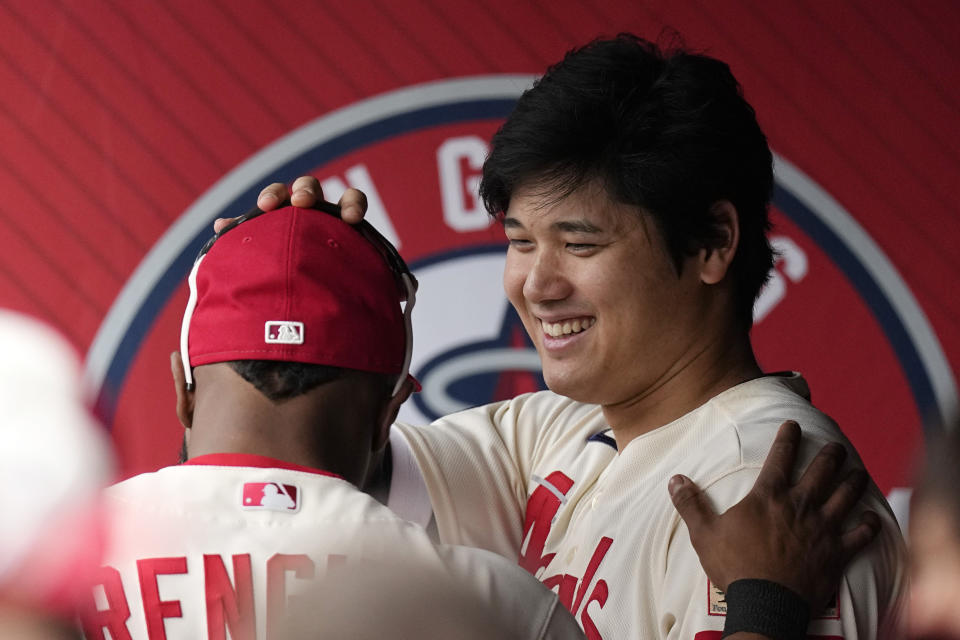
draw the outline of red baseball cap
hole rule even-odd
[[[257,212],[217,238],[197,260],[189,277],[190,295],[182,326],[181,345],[188,385],[193,383],[190,367],[233,360],[269,360],[319,364],[399,376],[397,390],[407,373],[410,347],[409,316],[414,294],[410,272],[400,273],[385,258],[383,243],[395,256],[395,250],[379,236],[370,240],[357,228],[324,211],[290,206],[263,214]]]

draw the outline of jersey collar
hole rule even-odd
[[[181,464],[188,465],[209,466],[251,467],[266,468],[277,468],[310,473],[339,479],[343,480],[343,476],[326,471],[296,464],[269,457],[252,454],[234,453],[218,453],[198,456],[190,459]]]

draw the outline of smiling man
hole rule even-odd
[[[593,179],[557,202],[552,194],[541,194],[542,184],[523,185],[508,199],[503,224],[510,243],[504,279],[505,290],[537,347],[548,387],[562,395],[602,405],[618,442],[624,445],[634,437],[672,420],[728,387],[761,376],[737,313],[730,313],[728,298],[735,285],[723,279],[736,251],[737,217],[728,201],[716,204],[716,231],[721,241],[708,252],[672,259],[656,219],[639,213],[632,205],[609,201],[599,179]]]
[[[849,565],[828,601],[805,602],[769,583],[750,584],[745,601],[788,603],[775,614],[727,620],[726,584],[712,584],[702,569],[666,486],[675,473],[688,476],[703,489],[706,504],[723,512],[751,488],[780,423],[796,419],[805,434],[801,460],[809,462],[817,445],[834,441],[835,462],[868,482],[861,461],[835,423],[811,405],[806,381],[797,373],[764,373],[756,362],[749,338],[753,304],[772,267],[773,255],[766,236],[773,179],[771,153],[752,109],[726,64],[712,58],[622,35],[572,51],[520,98],[514,111],[494,137],[479,191],[489,212],[501,220],[509,241],[503,286],[537,348],[549,390],[454,414],[426,427],[398,426],[392,438],[393,477],[390,500],[425,486],[442,541],[481,547],[512,557],[557,593],[591,638],[719,640],[723,629],[739,638],[802,637],[810,607],[809,635],[822,638],[876,638],[895,633],[903,592],[903,545],[896,522],[877,487],[870,483],[860,507],[875,510],[883,523],[877,541]],[[786,561],[801,578],[822,568],[793,557]],[[315,182],[294,183],[294,198],[319,196]],[[286,194],[274,184],[261,195],[261,208]],[[800,622],[799,634],[776,626],[787,619]],[[776,578],[763,567],[754,577]]]

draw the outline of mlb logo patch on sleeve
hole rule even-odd
[[[284,512],[298,512],[300,504],[298,488],[294,485],[269,482],[250,482],[243,485],[241,508],[253,510],[270,510]]]

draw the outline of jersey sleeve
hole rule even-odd
[[[568,402],[552,394],[545,392],[520,396],[511,400],[483,406],[452,414],[424,427],[396,425],[420,471],[432,505],[440,540],[446,543],[487,549],[509,558],[516,558],[520,547],[528,477],[539,453],[550,436],[552,425],[558,423],[557,415]],[[391,503],[396,491],[404,491],[405,487],[391,487]],[[406,490],[415,489],[416,482],[406,482]]]
[[[882,527],[877,539],[856,557],[846,569],[836,594],[822,611],[813,614],[808,630],[808,638],[818,640],[870,640],[895,636],[903,605],[905,550],[898,525],[884,503],[879,491],[873,486],[859,508],[870,508],[881,516]],[[711,585],[690,542],[689,532],[678,516],[675,521],[675,531],[668,549],[663,577],[657,600],[657,613],[662,629],[669,629],[665,638],[692,640],[719,640],[725,621],[726,605],[722,592]],[[718,510],[723,511],[739,501],[753,485],[759,470],[751,467],[732,472],[704,489]],[[750,549],[743,549],[741,553],[750,554]]]
[[[393,428],[390,433],[391,473],[387,506],[397,515],[424,528],[429,527],[434,517],[429,492],[417,461],[406,437],[400,428]]]

